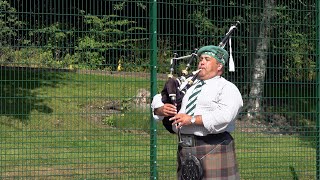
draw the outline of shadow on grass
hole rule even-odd
[[[31,111],[35,110],[42,113],[52,113],[53,109],[48,106],[44,103],[44,99],[38,96],[36,92],[32,91],[36,89],[45,86],[51,87],[55,87],[63,81],[60,80],[64,79],[65,74],[62,72],[66,72],[68,70],[46,69],[41,68],[19,67],[14,67],[0,66],[0,100],[0,116],[4,116],[9,117],[9,121],[11,118],[16,120],[17,119],[24,124],[28,124],[30,119],[30,115]],[[11,122],[1,122],[8,125],[12,123]]]
[[[290,166],[289,168],[293,178],[291,179],[295,180],[299,180],[299,178],[295,169],[293,166]]]

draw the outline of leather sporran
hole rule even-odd
[[[199,159],[193,155],[190,154],[185,158],[182,160],[181,161],[181,179],[184,180],[201,180],[203,176],[203,169],[201,163]]]

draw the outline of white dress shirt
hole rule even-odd
[[[195,125],[193,124],[181,127],[180,131],[183,134],[193,134],[199,136],[204,136],[208,134],[215,134],[220,133],[225,131],[230,132],[234,131],[235,127],[235,120],[243,105],[243,102],[241,94],[236,86],[232,83],[228,81],[224,78],[220,76],[215,77],[204,81],[205,83],[202,87],[202,89],[198,96],[194,113],[194,116],[198,115],[202,116],[203,125]],[[196,81],[193,86],[190,87],[186,93],[182,101],[181,110],[177,113],[185,113],[186,106],[188,102],[188,99],[196,85],[199,81]],[[164,105],[161,100],[161,93],[154,96],[151,106],[153,110],[160,107]],[[161,116],[158,116],[153,113],[154,120],[161,120],[165,117]],[[173,130],[177,132],[176,126],[173,125]]]

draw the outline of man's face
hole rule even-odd
[[[203,55],[200,56],[199,59],[198,69],[202,69],[201,70],[198,76],[200,80],[206,80],[222,74],[222,69],[223,65],[214,58],[208,55],[203,54]]]

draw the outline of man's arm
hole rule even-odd
[[[177,114],[177,110],[175,106],[171,104],[168,103],[164,104],[161,99],[161,94],[158,94],[154,96],[151,106],[153,112],[153,116],[155,120],[161,120],[166,116],[173,116]]]
[[[223,89],[219,97],[219,101],[215,103],[216,107],[214,111],[203,109],[197,112],[200,116],[201,113],[202,122],[205,128],[209,131],[213,133],[218,133],[224,131],[230,123],[234,121],[240,110],[243,105],[243,103],[241,95],[239,91],[236,87],[237,86],[230,86],[223,88]]]
[[[161,99],[161,97],[162,99],[161,94],[156,94],[153,98],[151,105],[152,110],[153,114],[153,118],[158,121],[161,121],[164,117],[162,113],[161,115],[161,111],[159,109],[164,106],[164,104]]]
[[[189,114],[180,113],[169,119],[171,121],[173,121],[173,125],[177,125],[177,128],[181,128],[180,127],[193,124],[198,125],[203,125],[202,117],[201,115],[193,116],[187,115]],[[192,118],[194,118],[194,122],[192,124]]]

